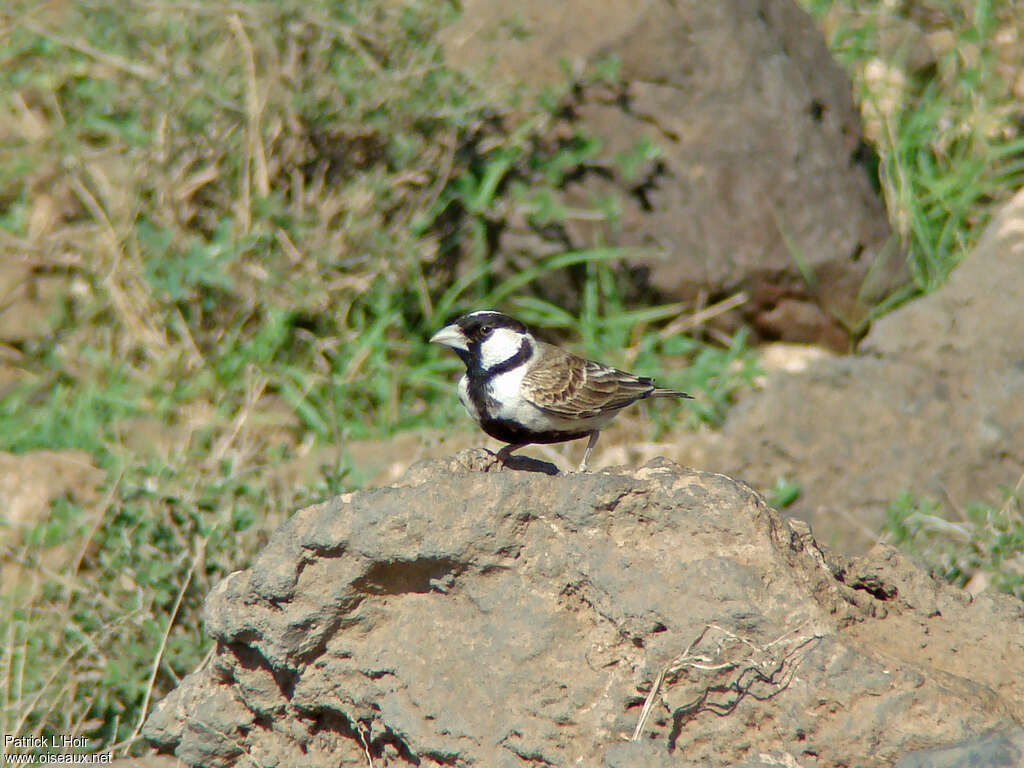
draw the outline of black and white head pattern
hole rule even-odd
[[[486,310],[463,315],[448,328],[455,328],[461,335],[464,348],[450,344],[461,357],[469,370],[476,374],[491,376],[510,370],[526,361],[533,351],[533,338],[524,324],[513,318],[497,312]]]
[[[657,386],[653,380],[582,358],[559,348],[539,341],[516,319],[494,311],[477,311],[459,318],[436,333],[430,340],[454,349],[467,367],[458,384],[459,399],[472,417],[489,435],[516,447],[532,443],[551,443],[590,436],[583,467],[600,429],[624,407],[647,397],[690,397],[684,393]]]

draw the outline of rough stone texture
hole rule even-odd
[[[720,435],[709,437],[684,460],[738,477],[757,487],[768,488],[780,476],[792,477],[802,485],[803,495],[790,512],[811,522],[817,538],[850,552],[865,550],[878,534],[886,505],[902,491],[926,494],[960,508],[977,499],[1001,504],[998,485],[1013,487],[1024,469],[1024,194],[1019,192],[993,221],[976,248],[940,290],[898,309],[875,323],[856,356],[813,360],[802,373],[773,375],[765,391],[746,399],[731,412]]]
[[[114,768],[187,768],[186,764],[176,758],[155,754],[143,757],[115,760],[108,764]]]
[[[217,640],[216,654],[160,703],[144,729],[147,739],[192,765],[374,766],[671,765],[889,766],[906,753],[999,733],[1012,735],[1024,716],[1024,606],[1006,595],[971,596],[932,579],[893,550],[879,549],[867,558],[847,560],[820,548],[800,524],[783,520],[752,491],[728,478],[657,461],[637,470],[551,477],[542,463],[520,462],[526,471],[499,469],[493,455],[479,450],[414,466],[399,485],[344,495],[296,513],[274,536],[249,570],[234,573],[214,588],[205,605],[207,628]],[[639,740],[629,741],[645,701],[664,672]]]
[[[811,18],[791,0],[696,0],[629,2],[622,0],[466,0],[461,17],[445,34],[447,58],[459,67],[490,72],[485,76],[540,85],[561,79],[559,60],[566,59],[575,72],[614,54],[622,62],[618,87],[582,89],[567,112],[606,144],[608,156],[629,150],[644,137],[662,150],[629,179],[611,165],[585,173],[569,190],[569,203],[584,208],[612,192],[623,198],[621,230],[611,235],[619,245],[645,246],[655,255],[632,259],[648,286],[667,299],[720,298],[742,290],[749,298],[737,313],[769,338],[821,342],[844,351],[849,348],[848,330],[862,321],[869,307],[907,278],[902,258],[890,248],[891,234],[882,205],[860,160],[863,147],[849,80],[831,57]],[[497,248],[534,257],[546,247],[524,222],[509,221]],[[595,241],[589,223],[571,220],[555,247],[583,247]]]
[[[962,768],[968,766],[984,766],[988,768],[1018,768],[1024,764],[1024,729],[1017,729],[1009,733],[989,734],[950,746],[913,753],[900,759],[894,768]]]

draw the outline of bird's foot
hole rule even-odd
[[[527,444],[508,444],[502,448],[497,452],[496,457],[503,465],[508,466],[511,455],[513,452],[525,446]]]
[[[525,456],[513,455],[511,453],[527,444],[517,445],[513,444],[505,446],[493,455],[500,464],[502,469],[539,472],[550,475],[558,475],[558,469],[554,464]]]
[[[583,458],[576,472],[576,473],[581,474],[588,472],[588,464],[592,451],[598,440],[600,433],[599,431],[595,431],[590,434]]]

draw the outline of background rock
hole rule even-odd
[[[818,538],[847,551],[864,551],[877,537],[887,504],[905,490],[943,500],[960,509],[976,499],[999,504],[998,485],[1013,487],[1024,469],[1024,290],[1024,194],[1019,192],[993,221],[973,253],[952,274],[946,286],[883,317],[873,325],[857,356],[813,360],[801,373],[772,375],[765,391],[748,397],[731,411],[720,435],[708,437],[683,460],[732,475],[765,489],[781,476],[795,479],[802,488],[801,498],[788,512],[810,521]]]
[[[351,493],[300,511],[278,530],[251,569],[234,573],[214,589],[206,603],[207,628],[218,641],[215,654],[160,703],[144,729],[148,739],[192,765],[369,765],[488,765],[764,765],[891,765],[902,753],[963,741],[992,731],[1011,733],[1024,717],[1024,606],[1006,595],[971,596],[932,579],[893,550],[880,549],[867,558],[846,560],[821,549],[799,524],[783,521],[750,490],[724,476],[688,471],[660,461],[637,470],[554,477],[535,472],[500,470],[486,451],[468,451],[448,460],[417,465],[398,486]],[[637,741],[630,740],[648,696],[652,706]]]
[[[604,141],[610,155],[627,152],[643,137],[661,150],[628,176],[616,167],[593,168],[570,187],[568,203],[585,208],[612,193],[623,200],[621,229],[610,235],[618,245],[643,246],[655,255],[631,260],[636,278],[663,299],[693,301],[702,296],[713,301],[743,290],[749,299],[731,320],[745,319],[765,337],[820,342],[844,351],[872,305],[907,279],[902,257],[896,253],[882,203],[872,185],[848,78],[832,58],[811,18],[791,0],[664,1],[570,0],[565,2],[468,0],[458,21],[446,31],[446,55],[455,65],[496,78],[541,85],[562,79],[559,62],[564,59],[576,73],[614,55],[621,63],[617,87],[580,89],[567,117]],[[532,258],[545,247],[525,224],[512,221],[496,247]],[[584,247],[595,241],[586,221],[570,221],[557,248]]]
[[[857,355],[835,356],[805,345],[769,345],[761,348],[762,365],[768,372],[761,391],[746,392],[718,431],[676,431],[651,444],[637,437],[651,432],[642,407],[626,411],[603,432],[591,465],[599,468],[618,463],[636,465],[661,455],[691,466],[736,477],[765,492],[783,477],[798,483],[801,497],[785,512],[811,523],[816,538],[848,554],[863,553],[877,542],[887,506],[903,491],[929,496],[946,504],[953,519],[973,500],[1002,504],[1000,486],[1013,488],[1024,470],[1024,206],[1022,191],[995,217],[976,247],[939,290],[905,305],[876,321]],[[500,446],[469,426],[466,431],[405,438],[402,442],[367,446],[353,444],[353,462],[379,481],[391,481],[410,457],[443,455],[463,446]],[[583,446],[568,443],[562,467],[577,464]],[[551,458],[551,448],[533,446],[523,452]]]
[[[984,766],[988,768],[1014,768],[1024,764],[1024,729],[1018,729],[1009,733],[986,735],[957,744],[931,750],[924,750],[907,755],[896,764],[895,768],[960,768],[964,766]]]
[[[160,755],[148,755],[143,757],[115,760],[109,764],[115,768],[186,768],[186,765],[181,761],[172,757]]]

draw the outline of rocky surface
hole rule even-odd
[[[914,752],[900,759],[894,768],[963,768],[980,766],[986,768],[1018,768],[1024,764],[1024,729],[1017,729],[1007,733],[988,734],[956,744],[945,747]]]
[[[748,392],[730,412],[722,430],[694,433],[681,428],[652,444],[639,438],[651,432],[643,407],[627,410],[603,432],[590,466],[638,465],[660,455],[693,467],[731,475],[765,492],[781,477],[797,482],[802,494],[785,512],[810,522],[816,538],[847,554],[862,554],[878,541],[886,507],[904,490],[941,501],[943,514],[955,520],[971,502],[1003,503],[1000,486],[1014,488],[1024,470],[1024,206],[1024,204],[1022,191],[994,218],[979,243],[940,290],[904,305],[876,322],[856,355],[836,356],[805,345],[772,345],[761,348],[762,367],[769,371],[761,391]],[[500,447],[467,423],[466,430],[404,437],[400,442],[352,444],[348,455],[365,476],[391,483],[414,458],[445,455],[468,446]],[[561,451],[564,468],[577,465],[583,446],[579,442],[562,447],[532,446],[522,452],[545,457]]]
[[[1024,605],[1005,595],[970,596],[933,579],[894,550],[879,548],[863,559],[845,559],[819,547],[799,522],[785,521],[748,488],[724,476],[691,471],[661,460],[637,469],[549,477],[541,463],[521,462],[522,470],[500,469],[490,453],[478,450],[415,466],[396,486],[350,493],[298,512],[278,530],[250,569],[232,574],[214,589],[205,604],[206,626],[218,643],[212,657],[160,703],[144,728],[148,740],[193,766],[584,765],[589,766],[726,765],[883,766],[928,750],[1001,734],[1011,747],[1024,713]]]
[[[186,764],[176,758],[162,755],[153,754],[142,757],[115,760],[108,764],[114,768],[187,768]]]
[[[802,372],[772,375],[765,391],[747,398],[731,412],[721,433],[689,445],[679,458],[702,467],[714,468],[765,489],[781,476],[797,480],[803,495],[790,512],[811,522],[816,537],[849,552],[865,551],[877,537],[886,507],[901,491],[928,495],[949,505],[952,515],[977,499],[1000,505],[999,485],[1014,487],[1024,466],[1024,195],[1021,191],[992,222],[980,242],[942,288],[891,313],[875,323],[856,356],[811,360]]]
[[[595,199],[612,195],[621,202],[620,228],[600,235],[620,245],[645,247],[649,255],[632,259],[632,276],[664,299],[693,301],[702,295],[712,301],[743,291],[748,299],[730,318],[748,322],[766,338],[820,342],[845,352],[850,346],[849,330],[860,326],[868,309],[907,277],[901,256],[894,250],[884,209],[862,161],[864,149],[849,80],[832,58],[812,19],[791,0],[698,0],[626,2],[622,0],[514,0],[466,0],[459,19],[445,34],[447,59],[479,76],[540,86],[563,79],[559,61],[566,60],[573,72],[584,72],[612,56],[620,61],[617,84],[578,89],[563,118],[603,140],[609,156],[628,151],[644,138],[660,150],[627,176],[615,165],[590,168],[568,189],[570,207],[589,208]],[[587,219],[571,220],[551,243],[523,222],[506,221],[496,250],[529,262],[541,252],[591,246],[596,238]],[[550,133],[572,133],[556,123]]]

